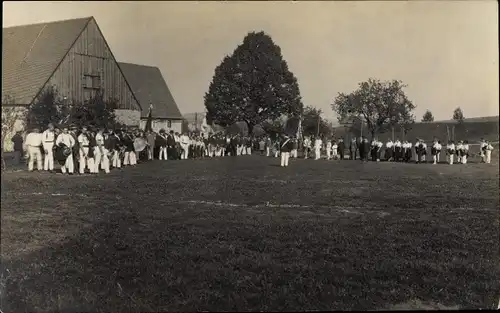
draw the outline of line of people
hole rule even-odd
[[[449,141],[444,147],[436,137],[429,148],[423,139],[417,139],[413,145],[410,141],[390,140],[384,143],[376,139],[369,141],[365,136],[351,140],[349,147],[349,160],[376,161],[405,162],[428,163],[427,157],[431,155],[433,164],[438,164],[441,160],[442,151],[444,148],[446,155],[446,163],[451,164],[457,163],[466,164],[470,155],[469,144],[467,141],[460,141],[455,144],[454,141]],[[314,137],[305,136],[302,142],[302,148],[304,160],[312,157],[316,160],[324,158],[328,160],[335,159],[342,160],[346,158],[346,146],[342,138],[338,139],[323,139],[319,136]],[[267,151],[265,155],[270,156],[269,149],[271,148],[271,156],[278,157],[280,153],[280,142],[289,138],[284,139],[276,138],[273,142],[268,136],[265,141],[261,140],[261,151],[264,147]],[[486,163],[491,163],[491,155],[494,148],[487,140],[481,139],[480,150],[481,162]],[[297,158],[298,142],[296,138],[290,137],[291,147],[290,157]]]
[[[61,166],[61,172],[71,174],[76,172],[80,174],[88,173],[95,174],[102,170],[108,174],[112,168],[122,168],[122,166],[134,166],[141,162],[155,159],[162,160],[180,160],[229,156],[251,155],[256,143],[255,139],[249,136],[233,135],[235,136],[224,135],[220,133],[206,135],[200,134],[181,134],[173,131],[167,132],[162,129],[157,133],[122,129],[115,131],[102,128],[95,128],[67,126],[56,128],[53,124],[49,124],[47,129],[42,132],[37,128],[32,129],[27,135],[23,145],[28,155],[28,170],[32,172],[35,168],[40,171],[54,172],[54,163],[58,162]],[[15,144],[19,147],[19,141],[15,139]]]

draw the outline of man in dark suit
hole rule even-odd
[[[345,144],[342,138],[340,138],[338,144],[338,151],[340,158],[341,161],[342,159],[343,161],[344,157]]]
[[[170,160],[175,160],[177,159],[176,140],[175,142],[174,132],[175,131],[171,130],[167,138],[167,158]]]

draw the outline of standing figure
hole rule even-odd
[[[349,149],[350,151],[350,158],[351,160],[355,160],[357,156],[356,156],[358,148],[357,138],[353,138],[350,143]]]
[[[132,134],[128,132],[124,132],[123,142],[125,146],[124,158],[123,165],[128,165],[135,166],[137,161],[136,160],[136,155],[134,145],[134,138]]]
[[[168,143],[168,139],[166,133],[164,129],[161,129],[155,139],[159,148],[158,159],[161,160],[168,160],[168,147],[169,147]]]
[[[292,151],[293,145],[293,144],[290,139],[287,135],[284,135],[284,137],[280,147],[281,157],[281,167],[287,167],[289,162],[290,154],[291,149]]]
[[[259,142],[259,150],[261,155],[265,155],[266,145],[266,141],[265,143],[264,137],[261,137],[260,141]]]
[[[332,141],[327,139],[326,142],[326,156],[327,160],[330,160],[331,159],[332,147]]]
[[[377,146],[376,144],[377,149],[376,156],[377,159],[375,160],[378,162],[380,162],[381,158],[381,155],[383,144],[381,141],[377,140]]]
[[[55,140],[55,136],[54,127],[52,123],[48,123],[48,129],[43,132],[42,135],[42,142],[44,153],[44,170],[46,171],[53,172],[54,168],[54,153],[53,155]]]
[[[109,163],[108,152],[105,146],[105,142],[104,129],[100,128],[97,133],[95,137],[96,142],[96,146],[94,149],[94,157],[95,155],[94,168],[95,168],[94,172],[97,173],[99,172],[99,165],[106,172],[104,173],[108,173],[110,172]]]
[[[386,161],[392,161],[394,157],[394,144],[391,139],[386,143],[385,156],[384,154]]]
[[[465,164],[466,164],[469,156],[469,145],[467,140],[466,139],[463,143],[463,150],[462,163]]]
[[[154,158],[154,151],[155,147],[156,135],[152,130],[148,131],[147,136],[148,148],[147,153],[148,160],[153,160]],[[165,156],[166,154],[166,146],[165,148]],[[163,132],[165,132],[164,129]]]
[[[455,151],[456,151],[455,145],[453,141],[450,141],[447,145],[447,160],[450,165],[453,164],[454,160]]]
[[[442,147],[440,143],[441,142],[436,139],[435,139],[433,144],[431,148],[431,153],[433,157],[433,164],[437,164],[439,162],[440,154]]]
[[[492,145],[486,139],[485,144],[485,162],[486,164],[490,164],[491,162],[491,156],[492,152],[494,149]]]
[[[339,158],[338,153],[338,145],[336,141],[334,139],[332,142],[332,156],[334,160],[337,160]]]
[[[338,151],[340,158],[340,160],[344,160],[345,146],[345,144],[342,138],[339,139],[338,147]]]
[[[456,144],[456,148],[457,162],[461,164],[462,164],[462,158],[464,154],[464,152],[463,141],[459,141],[457,145]]]
[[[21,161],[21,157],[23,156],[23,142],[24,142],[21,131],[17,131],[11,139],[12,143],[13,143],[14,157],[14,165],[19,165]]]
[[[292,147],[291,156],[293,158],[297,158],[298,156],[298,138],[296,138],[295,136],[291,138],[292,143]]]
[[[373,162],[376,162],[377,158],[377,151],[378,147],[377,143],[377,139],[373,139],[370,146],[371,158]]]
[[[40,133],[38,128],[34,128],[34,129],[26,135],[25,143],[29,157],[28,164],[28,169],[31,173],[34,169],[34,163],[36,160],[37,171],[43,171],[42,162],[42,155],[41,151],[42,143],[42,134]]]
[[[166,140],[167,146],[167,158],[171,160],[175,160],[177,159],[176,148],[176,142],[174,132],[173,130],[170,130],[169,134]]]
[[[366,162],[368,161],[368,154],[370,150],[370,143],[366,137],[360,137],[360,147],[359,145],[360,157],[361,161]]]
[[[88,168],[90,173],[93,173],[95,168],[93,154],[89,157],[89,150],[90,140],[87,133],[87,129],[84,125],[80,134],[77,139],[79,143],[79,173],[84,174],[86,168]]]
[[[425,163],[426,163],[427,147],[426,141],[422,140],[422,162]]]
[[[480,140],[480,149],[481,163],[485,163],[485,153],[486,149],[485,149],[487,145],[484,139],[482,137]]]
[[[304,155],[304,159],[306,159],[308,158],[311,151],[311,147],[312,143],[310,137],[306,136],[304,139],[303,145]]]
[[[121,146],[121,142],[120,138],[117,133],[112,130],[110,130],[108,139],[109,143],[109,151],[111,152],[110,161],[110,165],[114,168],[121,168],[121,161],[120,154]]]
[[[253,140],[252,137],[248,137],[247,139],[246,146],[246,153],[247,155],[251,155],[252,151]]]
[[[72,175],[74,170],[74,166],[72,150],[75,144],[75,141],[73,137],[69,132],[68,127],[64,127],[62,133],[57,136],[56,141],[56,146],[58,146],[66,157],[65,160],[61,158],[60,161],[64,162],[61,167],[61,171],[64,175],[67,170],[69,174]]]
[[[321,157],[321,151],[323,143],[320,137],[319,136],[315,139],[314,144],[315,156],[315,160],[319,160]]]
[[[190,140],[186,133],[184,133],[180,136],[181,154],[181,159],[184,160],[188,159],[189,146],[189,142]]]
[[[402,144],[400,140],[398,139],[397,139],[394,144],[394,160],[397,162],[399,162],[401,159],[402,148]]]

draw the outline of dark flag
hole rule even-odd
[[[145,127],[145,131],[148,132],[148,131],[152,131],[152,110],[153,106],[154,105],[150,104],[149,110]]]

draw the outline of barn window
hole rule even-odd
[[[167,120],[167,127],[170,128],[172,127],[172,124],[171,120]]]
[[[96,89],[100,89],[101,87],[101,78],[98,76],[92,76],[92,88]]]

